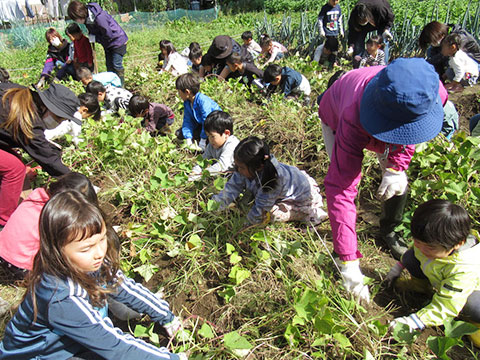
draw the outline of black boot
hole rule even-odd
[[[114,71],[119,77],[120,78],[122,87],[124,87],[124,69],[115,69]]]
[[[382,215],[380,221],[380,235],[381,237],[389,248],[394,258],[398,260],[408,248],[406,242],[393,230],[402,222],[403,214],[407,198],[407,191],[405,194],[398,196],[394,196],[382,203]]]

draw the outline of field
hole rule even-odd
[[[137,323],[118,323],[122,328],[157,344],[168,345],[176,351],[190,351],[190,359],[465,359],[477,359],[478,355],[462,332],[462,323],[447,323],[444,328],[429,329],[413,337],[401,331],[388,332],[388,322],[397,316],[407,315],[429,302],[428,297],[410,292],[399,292],[382,287],[381,281],[394,261],[377,237],[380,203],[374,196],[380,181],[380,170],[374,154],[366,154],[358,199],[358,222],[359,246],[364,256],[361,263],[363,272],[370,278],[371,304],[361,305],[346,295],[331,257],[332,247],[329,222],[324,223],[314,231],[293,223],[245,228],[245,215],[249,208],[247,195],[232,209],[223,212],[209,199],[223,188],[227,179],[204,176],[200,182],[187,182],[188,173],[200,158],[167,137],[152,137],[140,130],[140,120],[122,114],[121,118],[109,116],[101,122],[90,121],[84,125],[85,141],[76,148],[67,140],[63,144],[63,159],[72,169],[85,174],[101,189],[99,197],[113,224],[121,227],[123,270],[154,291],[162,289],[174,312],[183,318],[190,336],[171,342],[161,330],[144,319]],[[237,81],[222,82],[210,77],[202,85],[201,91],[212,98],[234,118],[237,138],[255,135],[266,138],[278,160],[306,170],[322,187],[328,164],[316,108],[285,100],[278,96],[265,101],[258,93],[251,94]],[[168,74],[158,74],[155,69],[159,39],[169,39],[181,50],[195,39],[206,49],[214,36],[225,33],[238,39],[244,30],[265,27],[268,22],[277,30],[285,18],[257,13],[221,16],[211,23],[196,23],[186,20],[170,22],[129,34],[130,40],[126,59],[126,88],[172,107],[176,116],[174,129],[181,125],[183,106],[175,90],[175,79]],[[451,142],[440,137],[419,147],[408,172],[410,180],[410,198],[400,230],[408,238],[408,226],[412,212],[419,203],[432,198],[445,198],[465,206],[471,215],[475,229],[479,230],[480,200],[479,175],[480,139],[470,138],[460,131]],[[41,69],[45,53],[44,44],[39,44],[31,48],[0,53],[0,65],[9,69],[25,69],[12,72],[12,80],[24,84],[35,83]],[[282,63],[302,72],[312,84],[312,100],[325,89],[330,73],[304,56],[293,51]],[[461,117],[461,129],[468,129],[467,118],[480,111],[480,97],[477,87],[453,98]],[[21,298],[23,290],[18,284],[12,285],[3,275],[0,295],[14,303]],[[38,187],[50,180],[41,172],[34,183]],[[301,13],[291,13],[292,23],[299,24],[302,18]],[[65,83],[77,92],[82,92],[79,84],[72,81]],[[312,11],[306,15],[313,20],[317,11]],[[2,331],[9,317],[2,320]],[[102,50],[99,61],[103,64]]]

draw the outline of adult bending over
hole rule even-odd
[[[415,150],[415,144],[430,140],[441,131],[443,119],[443,104],[447,99],[447,94],[432,66],[423,59],[415,58],[409,59],[399,58],[386,67],[376,66],[350,71],[337,80],[322,96],[319,107],[319,116],[322,122],[323,138],[331,161],[325,181],[327,204],[333,235],[334,249],[339,258],[337,262],[343,277],[345,288],[361,298],[368,301],[369,297],[368,287],[363,284],[363,275],[359,266],[359,258],[363,256],[358,250],[357,246],[355,198],[357,194],[357,186],[361,178],[361,171],[364,148],[376,152],[383,172],[383,178],[377,194],[383,203],[380,224],[380,233],[396,258],[408,249],[403,241],[393,230],[401,222],[406,199],[407,181],[406,171]]]

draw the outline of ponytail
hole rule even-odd
[[[249,136],[240,142],[235,149],[234,154],[234,158],[248,167],[250,173],[257,175],[260,170],[262,170],[262,177],[260,180],[261,185],[264,192],[268,192],[276,187],[278,174],[276,169],[272,162],[269,147],[264,141],[254,136]]]
[[[7,90],[3,97],[2,102],[4,109],[8,100],[9,103],[9,112],[7,121],[0,125],[2,127],[6,129],[12,135],[14,140],[18,141],[20,133],[23,134],[27,142],[33,139],[33,120],[36,115],[36,109],[31,92],[28,88],[14,88]]]

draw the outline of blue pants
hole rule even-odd
[[[57,71],[56,76],[57,79],[61,80],[67,75],[71,75],[75,80],[76,78],[76,72],[73,63],[67,64],[57,61],[57,64],[55,65],[59,65],[62,67]]]
[[[106,67],[108,72],[113,72],[117,73],[119,70],[123,70],[124,69],[123,64],[123,58],[126,53],[126,49],[127,45],[126,44],[118,48],[110,49],[104,49],[105,51]]]
[[[480,323],[480,291],[475,291],[468,297],[467,302],[459,315],[463,319],[474,322]],[[401,261],[402,263],[412,276],[419,279],[428,279],[423,272],[421,268],[419,260],[415,257],[413,247],[403,254]]]

